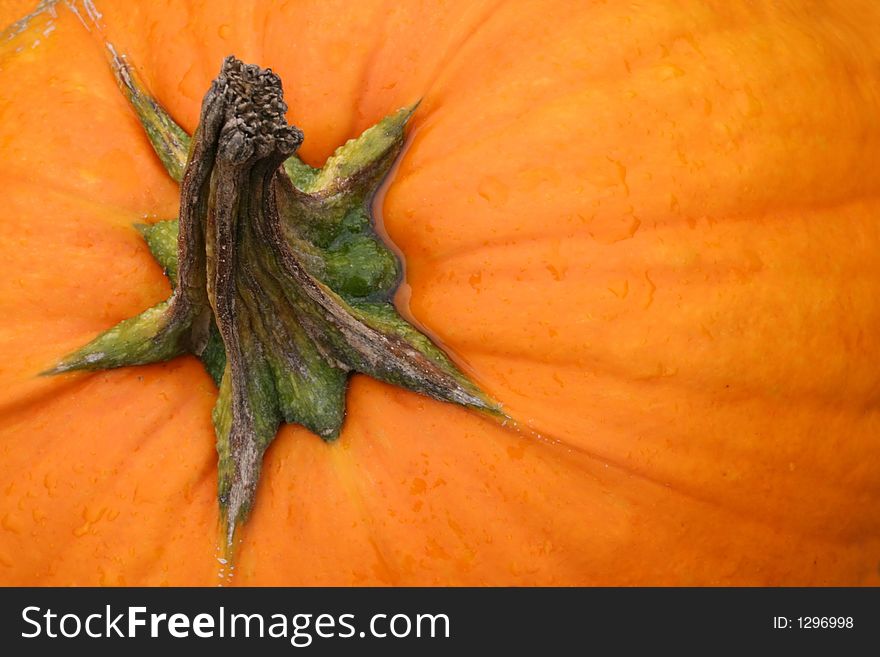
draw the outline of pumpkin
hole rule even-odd
[[[854,0],[799,8],[779,3],[658,2],[639,8],[612,2],[197,2],[47,3],[0,38],[0,186],[3,190],[0,295],[0,582],[7,584],[194,585],[233,584],[575,584],[880,584],[880,369],[880,167],[880,5]],[[364,376],[352,378],[341,437],[330,445],[300,425],[285,425],[266,453],[260,487],[231,576],[217,566],[217,460],[210,416],[218,390],[195,357],[104,372],[35,376],[98,333],[169,297],[169,284],[133,225],[176,217],[179,191],[162,167],[108,68],[103,36],[130,55],[150,91],[190,134],[196,127],[202,97],[226,54],[273,68],[283,80],[289,118],[307,135],[298,154],[317,167],[340,145],[391,113],[421,98],[400,163],[375,203],[384,229],[404,256],[407,277],[396,298],[398,310],[426,332],[520,425],[518,429]],[[23,2],[0,4],[4,24],[21,14]]]

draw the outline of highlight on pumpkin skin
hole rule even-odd
[[[293,155],[303,139],[301,131],[286,122],[280,79],[272,72],[228,57],[204,98],[199,126],[190,138],[148,93],[130,65],[108,44],[115,75],[168,173],[181,183],[180,218],[138,228],[158,262],[173,281],[170,299],[110,329],[45,373],[54,374],[76,370],[97,370],[163,361],[188,352],[199,356],[220,389],[212,417],[217,435],[219,490],[224,555],[231,559],[240,525],[248,518],[255,498],[263,456],[282,422],[301,424],[327,441],[338,438],[345,416],[345,395],[350,373],[359,372],[440,400],[471,408],[505,423],[509,420],[499,405],[461,372],[442,350],[399,315],[391,300],[402,279],[399,260],[375,232],[370,201],[403,148],[405,126],[419,103],[404,107],[338,148],[321,169],[308,166]]]

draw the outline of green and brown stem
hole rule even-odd
[[[371,214],[371,199],[402,148],[405,124],[415,107],[402,109],[339,148],[321,169],[313,169],[294,157],[304,135],[286,121],[280,80],[273,72],[228,57],[204,98],[198,127],[191,140],[144,89],[126,62],[111,51],[117,77],[169,173],[181,182],[180,219],[139,227],[154,255],[172,279],[173,293],[168,300],[112,328],[60,362],[49,373],[101,369],[156,362],[189,352],[200,357],[221,389],[213,414],[219,457],[219,495],[227,547],[253,506],[263,455],[282,422],[300,423],[326,440],[338,437],[344,418],[348,376],[355,371],[439,399],[503,417],[499,406],[458,370],[442,351],[398,314],[390,300],[400,281],[400,263],[376,234]]]

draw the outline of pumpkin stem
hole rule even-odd
[[[117,56],[113,67],[162,161],[175,177],[184,147],[190,155],[180,173],[181,197],[179,220],[138,227],[167,274],[176,276],[170,299],[107,331],[48,372],[102,369],[164,360],[186,352],[200,356],[220,388],[213,415],[217,438],[219,494],[225,551],[231,553],[237,531],[252,509],[264,453],[282,422],[301,424],[328,442],[339,436],[345,413],[345,392],[349,375],[356,372],[505,419],[499,405],[467,378],[436,345],[398,315],[391,301],[401,279],[399,261],[376,235],[371,214],[371,199],[403,147],[405,126],[416,106],[401,109],[339,148],[320,170],[307,166],[293,155],[304,139],[300,130],[286,122],[281,81],[273,72],[228,57],[204,98],[197,130],[190,139],[148,94],[125,61]]]
[[[106,42],[106,47],[110,57],[111,68],[119,86],[135,111],[155,151],[171,177],[179,183],[182,178],[187,161],[190,137],[170,116],[148,92],[136,70],[130,66],[125,57],[119,54],[111,43]]]

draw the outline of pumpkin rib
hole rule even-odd
[[[359,81],[353,86],[358,90],[347,130],[348,139],[354,139],[366,128],[372,124],[363,125],[361,109],[364,97],[364,89],[374,67],[375,67],[387,34],[390,13],[386,12],[380,13],[377,4],[376,11],[377,22],[372,39],[372,44],[360,65]]]
[[[584,77],[572,80],[572,84],[583,84],[587,89],[563,89],[553,93],[543,90],[536,102],[528,102],[527,112],[516,106],[502,105],[490,108],[497,114],[489,117],[481,116],[479,135],[476,139],[472,137],[458,141],[446,139],[444,149],[429,162],[411,162],[409,170],[403,173],[399,182],[404,182],[409,174],[420,172],[424,166],[438,165],[456,159],[462,149],[474,148],[481,143],[496,140],[506,132],[515,132],[510,129],[523,122],[534,122],[541,119],[541,113],[549,111],[554,105],[571,100],[578,100],[580,96],[600,93],[596,88],[598,83],[613,83],[618,88],[632,86],[632,82],[619,77],[619,70],[609,70],[600,74],[594,72],[584,73]],[[466,109],[455,109],[446,104],[432,109],[431,113],[424,117],[420,126],[425,135],[430,133],[436,123],[445,121],[458,124],[469,117]],[[468,134],[467,130],[461,130],[461,134]],[[606,91],[606,95],[609,99],[612,95]],[[633,46],[634,51],[639,51],[637,47]],[[581,103],[572,103],[581,107]]]
[[[776,503],[776,508],[756,509],[745,495],[748,491],[748,481],[743,484],[733,481],[728,485],[737,487],[711,492],[700,492],[703,485],[701,479],[649,461],[646,465],[634,465],[632,453],[616,457],[614,451],[596,452],[599,458],[615,463],[622,469],[640,477],[645,477],[681,494],[718,508],[724,509],[739,517],[780,530],[784,528],[789,534],[816,539],[833,537],[841,543],[854,537],[864,535],[876,540],[880,530],[877,519],[865,519],[860,525],[844,532],[834,527],[838,520],[838,498],[847,499],[841,493],[848,492],[869,498],[877,493],[876,488],[857,487],[848,482],[844,485],[837,485],[835,481],[848,479],[849,471],[839,466],[822,465],[814,466],[803,485],[811,485],[811,499],[813,504],[820,504],[830,496],[832,501],[821,510],[811,506],[810,517],[791,517],[787,505]],[[688,432],[666,428],[667,441],[680,445],[689,436]],[[745,451],[736,461],[731,453],[725,455],[731,471],[735,472],[740,468],[739,463],[748,462],[750,453]],[[829,413],[825,426],[832,426],[839,414]],[[630,429],[632,435],[639,437],[644,431],[640,426]],[[760,476],[755,474],[751,483],[760,485]],[[802,459],[810,453],[806,450],[793,458]],[[871,479],[871,472],[862,472],[861,479]],[[880,415],[873,413],[873,424],[877,426]],[[870,458],[870,450],[863,450],[867,453],[861,459]],[[855,457],[850,457],[850,462],[858,462]],[[713,469],[722,469],[713,463]],[[631,450],[639,448],[637,442]],[[585,438],[592,439],[588,432]],[[708,454],[710,449],[703,448]]]
[[[444,68],[448,70],[459,60],[464,61],[470,44],[490,22],[498,16],[500,8],[506,6],[504,0],[493,0],[488,2],[484,10],[456,42],[455,46],[449,49],[454,53],[449,59],[442,58],[443,62],[431,77],[429,82],[424,86],[423,98],[430,99],[434,97],[432,93],[441,82],[443,76]],[[430,114],[431,106],[430,101],[425,103],[425,112]]]
[[[738,256],[725,265],[726,257],[714,265],[712,256],[706,259],[708,263],[676,268],[668,265],[679,261],[677,252],[669,253],[669,245],[687,239],[689,228],[664,235],[659,245],[667,252],[656,265],[651,251],[619,251],[631,255],[615,264],[613,254],[595,250],[599,262],[609,262],[634,284],[643,266],[652,271],[653,302],[647,290],[632,289],[625,301],[616,298],[602,286],[603,268],[598,266],[586,271],[596,279],[598,289],[583,297],[584,303],[594,306],[591,312],[599,316],[590,325],[596,327],[593,340],[598,348],[605,351],[625,367],[626,360],[638,364],[644,359],[632,353],[640,339],[645,345],[660,344],[662,335],[640,330],[632,337],[620,333],[614,349],[603,347],[606,334],[599,320],[603,313],[618,309],[616,317],[636,320],[658,304],[678,311],[666,322],[691,335],[691,344],[713,359],[723,358],[728,367],[709,368],[706,373],[723,372],[745,384],[767,373],[764,366],[747,370],[744,362],[735,360],[735,352],[726,353],[713,346],[720,340],[747,342],[762,353],[770,353],[776,345],[787,350],[793,349],[784,343],[786,334],[773,330],[773,326],[788,327],[810,341],[810,349],[819,356],[827,357],[829,352],[837,358],[832,372],[824,371],[829,376],[843,374],[845,351],[858,349],[859,331],[867,331],[876,313],[869,311],[847,327],[836,313],[834,325],[845,329],[846,344],[842,345],[826,333],[807,334],[804,327],[828,325],[822,318],[823,312],[834,313],[840,301],[824,290],[830,285],[847,283],[851,298],[847,306],[853,312],[853,305],[870,299],[868,272],[874,270],[869,241],[876,237],[875,229],[863,234],[847,263],[839,265],[827,262],[822,242],[845,243],[853,233],[849,226],[862,228],[869,217],[862,205],[854,209],[853,221],[838,221],[835,226],[827,226],[823,214],[809,217],[808,231],[799,230],[805,237],[814,233],[818,241],[798,243],[797,250],[782,257],[777,253],[766,254],[775,262],[773,270],[753,271],[748,259]],[[559,361],[557,354],[564,353],[567,361],[576,353],[584,354],[588,336],[570,332],[560,335],[521,328],[515,332],[502,322],[483,331],[473,331],[460,321],[441,324],[438,332],[442,340],[454,350],[466,350],[475,342],[489,343],[497,347],[528,351],[527,344],[539,344],[550,363]],[[468,300],[461,317],[480,308],[482,294],[488,293],[491,298],[502,291],[514,298],[538,287],[548,292],[545,298],[521,304],[519,313],[544,305],[550,313],[547,322],[550,328],[564,322],[584,321],[590,317],[586,309],[568,309],[556,301],[552,286],[543,286],[539,274],[552,281],[549,273],[540,273],[542,259],[538,258],[521,288],[522,292],[500,287],[508,278],[487,281],[485,276],[473,293],[466,289]],[[410,268],[411,284],[417,287],[430,286],[431,292],[416,300],[413,310],[416,315],[430,318],[444,297],[468,278],[468,270],[479,265],[480,257],[476,256],[469,266],[459,261],[441,268],[435,263],[430,274],[423,273],[423,267]],[[703,324],[715,330],[716,301],[707,304],[700,290],[706,289],[707,278],[724,297],[717,297],[724,312],[736,312],[746,326],[756,327],[743,336],[728,329],[716,336],[701,334]],[[821,303],[817,308],[787,311],[785,303],[775,291],[798,280],[811,281],[813,303]],[[858,361],[859,376],[842,389],[850,393],[858,390],[861,395],[873,385],[868,370],[871,355],[877,348],[865,342],[866,358]],[[823,378],[810,378],[803,359],[794,353],[780,363],[788,372],[796,371],[801,381],[824,387]],[[573,280],[558,288],[562,299],[580,283],[580,270],[572,272]],[[687,356],[689,374],[702,379],[698,364],[692,356]],[[771,341],[762,346],[752,331],[771,331]],[[773,237],[778,240],[792,229],[783,223],[774,228]],[[774,373],[772,383],[788,386],[789,375]],[[492,309],[504,320],[516,317],[510,309]],[[735,244],[739,234],[718,234],[726,244]],[[506,262],[499,256],[493,256],[495,266],[504,269]],[[651,371],[640,372],[634,368],[634,376],[641,377],[652,375]],[[749,314],[748,307],[766,309],[763,313]],[[638,355],[650,358],[650,353],[639,347]],[[671,290],[679,293],[678,304],[669,294]],[[737,226],[737,231],[749,231],[750,225]],[[574,252],[583,261],[591,256]],[[562,318],[550,321],[554,313],[560,313]],[[632,257],[632,273],[628,272],[629,257]],[[451,276],[454,270],[463,272],[456,277]],[[688,287],[679,287],[683,278]],[[610,300],[599,305],[601,298]]]
[[[811,408],[823,408],[829,411],[840,410],[842,402],[851,407],[852,412],[858,414],[873,410],[880,399],[871,399],[864,401],[852,398],[851,392],[829,391],[829,394],[838,394],[837,398],[807,390],[795,390],[788,393],[785,401],[791,405],[800,405]],[[493,357],[509,362],[524,361],[536,365],[544,365],[557,371],[561,368],[575,371],[583,368],[585,364],[581,362],[573,363],[569,361],[538,358],[525,354],[494,350],[478,340],[471,343],[460,343],[473,357],[482,360],[487,357]],[[633,381],[632,372],[621,368],[615,368],[610,361],[596,361],[590,363],[592,374],[620,382]],[[730,377],[719,376],[695,381],[684,381],[679,377],[663,383],[678,392],[700,392],[709,384],[720,384]],[[738,396],[746,397],[766,392],[766,388],[738,384]],[[651,378],[644,378],[636,381],[648,384],[663,377],[658,375]],[[502,386],[498,389],[510,390],[507,386]],[[519,396],[527,396],[520,391]]]
[[[367,475],[367,479],[362,476],[354,478],[358,482],[363,482],[359,488],[362,497],[369,498],[374,501],[371,503],[372,511],[367,515],[374,523],[389,517],[386,512],[375,509],[375,505],[377,502],[377,494],[374,490],[373,486],[368,483],[370,481],[382,482],[393,481],[386,476]],[[421,400],[413,399],[412,395],[405,397],[397,394],[390,396],[391,402],[394,406],[408,406],[413,403],[421,404]],[[390,456],[395,454],[398,448],[392,445],[387,441],[383,441],[371,449],[375,450],[380,447],[383,449],[378,453]],[[406,568],[403,562],[398,558],[386,556],[385,559],[387,563],[390,557],[393,560],[395,570],[399,571]],[[507,437],[504,432],[497,432],[497,428],[490,424],[494,435],[499,436],[506,446]],[[431,547],[429,538],[429,544],[425,550],[432,550],[443,551],[439,544]],[[389,550],[394,550],[385,542],[382,548],[383,552],[387,554]],[[356,450],[365,443],[352,444],[351,450]],[[451,577],[451,581],[456,582],[454,573],[448,573],[445,577]],[[445,520],[448,524],[450,522],[448,514],[442,519],[437,517],[437,521]],[[387,467],[384,462],[376,463],[377,467],[381,464],[383,467]],[[481,424],[485,422],[475,417],[476,422]],[[369,436],[371,432],[368,428],[364,436]],[[384,494],[378,491],[378,495],[384,499]],[[372,426],[376,427],[375,423],[370,423],[367,427]],[[392,462],[396,462],[396,457],[392,457]],[[370,468],[375,473],[375,468]],[[395,542],[390,545],[396,545]],[[425,583],[433,583],[429,581]],[[513,527],[517,526],[514,523]]]
[[[356,113],[360,118],[358,129],[369,127],[372,117],[385,115],[400,105],[411,103],[414,98],[421,99],[420,110],[412,120],[410,134],[415,134],[424,120],[434,113],[435,109],[431,106],[437,95],[432,92],[433,84],[451,59],[455,57],[493,15],[501,4],[499,0],[492,2],[462,2],[447,4],[447,10],[439,17],[430,10],[430,6],[402,3],[393,5],[386,22],[391,35],[384,47],[389,52],[381,52],[369,77],[363,81]],[[417,59],[419,66],[408,70]]]
[[[106,388],[108,383],[118,386],[132,385],[144,378],[143,374],[135,370],[128,372],[120,370],[105,375],[91,374],[76,378],[74,384],[81,381],[83,385],[67,386],[67,394],[79,394],[84,397],[99,394],[102,388]],[[167,408],[155,409],[154,418],[147,426],[138,428],[143,430],[145,444],[149,442],[151,433],[161,425],[161,416],[174,415],[189,402],[186,398],[173,400]],[[43,451],[42,447],[51,445],[51,441],[64,440],[63,434],[50,434],[45,437],[47,442],[41,445],[30,445],[34,448]],[[49,410],[54,403],[58,403],[58,397],[46,404]],[[5,419],[15,421],[15,417],[6,416]],[[12,470],[25,470],[28,468],[20,467]],[[130,454],[125,458],[133,458]],[[28,417],[18,419],[28,420]]]
[[[531,89],[527,85],[523,90],[529,100],[527,104],[515,97],[506,100],[511,102],[493,104],[487,109],[497,114],[486,121],[486,116],[470,117],[466,108],[460,108],[447,120],[471,128],[475,126],[465,120],[479,121],[480,140],[484,137],[487,125],[495,129],[512,121],[525,120],[535,108],[539,108],[554,99],[578,94],[568,90],[567,86],[580,85],[592,88],[598,83],[610,81],[620,85],[632,84],[625,79],[620,79],[620,65],[614,58],[619,57],[627,63],[627,73],[638,57],[649,57],[640,44],[605,35],[608,43],[602,45],[612,52],[578,61],[578,66],[569,66],[564,71],[553,71],[567,75],[581,75],[585,77],[563,78],[569,84],[555,83],[565,89],[557,94],[548,94],[546,88],[540,88],[537,106],[529,93]],[[531,44],[521,39],[510,39],[504,32],[494,37],[490,34],[481,35],[486,40],[494,38],[506,41],[512,53],[522,51],[523,56],[513,59],[514,66],[552,60],[553,48],[566,49],[567,30],[577,35],[581,28],[602,34],[601,20],[597,20],[595,14],[604,10],[621,23],[618,11],[615,7],[595,8],[589,15],[571,16],[569,12],[548,10],[545,3],[542,9],[556,20],[552,26],[558,37],[549,43],[537,32],[525,31],[525,37],[540,40],[542,56],[538,58],[529,55]],[[653,21],[650,27],[651,34],[658,39],[671,39],[683,29],[677,25],[667,25],[666,16],[660,16],[659,21],[666,21],[660,27]],[[459,145],[468,146],[473,139],[463,137]],[[438,156],[444,158],[450,155],[446,150],[440,150]],[[509,10],[515,19],[520,7]],[[618,52],[610,49],[623,47],[630,49]],[[451,113],[456,111],[446,106],[441,109]],[[492,73],[499,72],[498,67],[492,67]],[[470,134],[470,130],[462,130],[462,134]],[[465,67],[465,72],[469,72],[472,67]],[[594,71],[593,66],[604,67]],[[420,167],[422,162],[412,162]],[[426,128],[431,126],[427,121]]]
[[[479,39],[484,41],[495,39],[497,45],[503,43],[505,49],[525,48],[519,38],[511,38],[507,32],[511,22],[518,26],[521,16],[529,15],[530,11],[543,14],[547,17],[558,19],[560,25],[569,24],[577,18],[564,11],[555,11],[545,3],[532,3],[531,11],[527,3],[515,6],[501,0],[492,6],[481,21],[470,31],[465,39],[457,48],[454,56],[446,65],[446,76],[456,75],[456,69],[468,72],[474,68],[474,62],[483,62],[484,58],[471,56],[467,62],[468,50],[479,46],[473,42]],[[425,96],[434,95],[446,95],[442,89],[436,90],[446,81],[442,74],[427,86]],[[454,99],[460,97],[462,93],[461,84],[456,92],[448,94]],[[544,38],[542,45],[545,49],[555,47],[555,42],[548,43]],[[517,63],[536,58],[532,57],[523,57]],[[486,123],[484,122],[481,129],[485,129]],[[509,22],[500,25],[505,19]],[[449,110],[448,106],[443,109]],[[565,6],[564,2],[560,5]]]
[[[716,508],[714,506],[710,506],[706,505],[706,508],[714,508],[712,509]],[[738,514],[737,514],[732,517],[737,517],[740,515]],[[375,513],[374,515],[376,515]],[[653,488],[653,487],[652,486],[652,488]],[[665,494],[665,493],[664,492],[664,494]],[[598,528],[597,527],[597,529],[598,529]],[[662,580],[661,579],[661,581],[662,581]]]
[[[357,134],[352,126],[367,127],[383,116],[413,102],[415,98],[405,99],[382,114],[369,117],[359,117],[358,108],[361,101],[361,86],[368,64],[368,59],[377,42],[376,26],[386,22],[390,9],[382,3],[363,2],[354,7],[320,4],[292,4],[282,8],[281,18],[300,27],[304,38],[286,43],[275,38],[264,59],[286,82],[285,93],[289,108],[288,117],[305,131],[306,139],[298,154],[310,165],[317,166],[323,163],[336,147]],[[298,82],[303,77],[298,69],[309,66],[324,67],[333,74],[320,79],[309,76],[309,82],[303,85]],[[328,106],[323,122],[313,121],[314,107],[322,104]],[[269,36],[277,35],[280,22],[276,21]],[[331,24],[339,33],[326,28]],[[369,122],[360,124],[366,118]]]
[[[210,514],[211,526],[216,522],[216,514],[210,501],[214,485],[214,463],[210,433],[206,432],[200,450],[203,454],[202,467],[192,475],[193,465],[198,466],[199,461],[176,462],[175,449],[179,450],[180,445],[169,445],[169,437],[174,436],[174,430],[168,426],[166,418],[194,404],[204,405],[205,396],[177,397],[176,410],[169,410],[168,405],[144,403],[140,405],[151,409],[146,424],[135,419],[117,404],[108,406],[94,431],[118,412],[128,416],[128,431],[118,437],[118,444],[101,446],[86,438],[81,446],[71,441],[64,430],[46,434],[47,439],[68,447],[62,450],[32,445],[28,451],[44,455],[36,459],[30,456],[28,466],[17,468],[15,462],[4,458],[3,467],[11,476],[3,477],[31,491],[21,499],[27,505],[18,507],[26,512],[30,505],[36,514],[41,505],[43,515],[56,513],[55,506],[77,509],[77,513],[61,526],[52,526],[53,545],[62,540],[67,546],[57,554],[74,568],[79,554],[88,562],[91,552],[90,542],[101,544],[99,536],[122,523],[137,525],[139,531],[148,531],[150,524],[161,529],[164,514],[149,511],[151,504],[148,493],[145,506],[137,500],[137,486],[132,493],[127,488],[139,475],[135,474],[149,469],[151,458],[163,459],[167,466],[162,468],[161,486],[180,491],[183,497],[187,497],[185,482],[203,487],[204,510]],[[119,399],[121,392],[116,389],[126,381],[129,385],[142,386],[140,379],[151,380],[145,367],[141,372],[118,373],[85,377],[93,390],[78,399],[98,398],[98,404],[105,397]],[[80,489],[67,490],[60,499],[58,488],[62,483],[58,472],[78,467],[94,473],[94,478]],[[109,525],[98,523],[82,524],[87,513],[102,515],[107,512],[99,512],[100,504],[116,510],[116,518],[104,519]],[[181,370],[181,363],[152,369],[162,380],[171,382],[174,372]],[[55,404],[64,407],[76,407],[77,397],[64,396],[56,399]],[[181,504],[176,513],[189,518],[199,510]],[[126,567],[138,569],[143,562],[143,558],[131,560]],[[146,479],[140,482],[146,491],[157,483]],[[210,553],[212,542],[209,531],[203,542]],[[92,581],[90,573],[86,580],[68,580],[67,583],[86,583]],[[26,568],[22,575],[33,577],[38,572]],[[192,387],[179,382],[175,387],[192,391]],[[116,387],[105,385],[107,377],[116,381]],[[129,548],[133,558],[137,545],[131,542]],[[167,541],[174,543],[173,533],[165,537]],[[49,476],[54,470],[54,483],[50,483]],[[106,545],[97,548],[100,553],[107,550]],[[126,558],[125,552],[119,552],[117,558]],[[47,472],[45,482],[40,481],[43,472]],[[156,557],[147,556],[147,561],[152,563]],[[124,507],[123,499],[128,500],[129,508]],[[203,572],[209,563],[197,568]],[[35,475],[40,483],[31,484]],[[105,464],[110,464],[113,468],[108,472]],[[206,467],[210,476],[205,480]],[[55,421],[64,421],[62,416]],[[163,426],[165,431],[156,431]]]
[[[378,576],[392,586],[399,586],[400,582],[395,573],[400,569],[393,566],[394,560],[390,549],[384,542],[372,521],[372,516],[367,510],[362,490],[357,486],[357,466],[351,465],[351,458],[342,458],[348,454],[336,450],[331,456],[333,463],[334,470],[347,495],[348,500],[363,517],[368,519],[366,523],[366,531],[369,545],[378,562],[380,569]]]
[[[523,242],[535,244],[551,243],[564,237],[566,241],[580,241],[587,245],[594,244],[598,247],[626,247],[638,242],[645,243],[648,236],[653,241],[683,227],[696,228],[697,218],[670,211],[653,218],[650,224],[644,214],[634,229],[630,227],[609,239],[603,239],[590,233],[589,228],[596,228],[595,224],[587,224],[586,218],[578,216],[566,217],[569,233],[565,236],[564,229],[540,231],[537,226],[526,229],[501,229],[508,231],[488,237],[464,236],[455,242],[438,249],[434,249],[429,258],[422,257],[412,239],[404,240],[404,245],[419,258],[409,263],[412,269],[421,269],[426,264],[436,265],[477,254],[484,248],[502,251]],[[749,222],[773,223],[777,226],[804,217],[816,218],[833,210],[848,212],[861,209],[880,198],[875,192],[840,201],[791,203],[784,207],[779,201],[778,210],[772,211],[766,209],[742,211],[734,215],[726,215],[720,220],[701,216],[699,220],[715,223],[721,222],[736,227]],[[573,226],[585,226],[576,233],[571,232]],[[606,254],[614,254],[613,248],[606,248]],[[567,212],[561,210],[560,215],[566,216]]]
[[[858,530],[851,534],[845,533],[829,534],[828,527],[817,527],[811,531],[804,531],[802,527],[786,526],[783,513],[775,516],[756,516],[752,507],[705,495],[697,489],[672,481],[661,475],[652,475],[645,471],[633,469],[624,462],[608,458],[601,454],[577,445],[572,445],[564,440],[548,438],[538,443],[544,446],[558,448],[570,453],[574,452],[630,476],[636,477],[657,488],[668,490],[702,505],[721,510],[736,519],[754,524],[785,535],[792,539],[807,538],[821,545],[845,547],[854,540],[877,541],[880,534],[880,522],[874,528]]]
[[[340,443],[339,451],[326,452],[326,447],[313,436],[297,427],[289,425],[282,429],[277,439],[267,452],[265,467],[268,477],[252,519],[244,529],[245,537],[254,534],[262,537],[262,541],[253,543],[253,549],[241,553],[236,575],[267,582],[313,584],[323,582],[334,584],[388,584],[393,574],[374,545],[371,532],[365,531],[365,515],[354,508],[344,473],[334,463],[344,457],[344,443]],[[284,574],[297,560],[303,565],[302,576],[291,579]],[[352,390],[357,391],[363,384],[363,377],[353,377]],[[340,545],[337,539],[340,531],[345,531],[346,541]],[[281,530],[267,535],[264,526]],[[335,551],[325,549],[326,544],[335,544]],[[335,521],[328,526],[324,521],[331,516]],[[279,563],[275,557],[280,554],[286,555]],[[286,525],[279,527],[279,519],[285,519]]]
[[[4,162],[0,167],[0,175],[5,180],[10,180],[17,188],[28,187],[33,190],[28,196],[33,199],[33,194],[39,193],[42,197],[49,195],[74,203],[83,209],[94,210],[95,219],[114,227],[132,228],[134,224],[145,219],[144,215],[133,211],[121,205],[84,198],[73,189],[65,188],[54,183],[51,188],[46,188],[46,181],[35,180],[33,175],[26,174],[11,167],[7,167],[8,163]]]
[[[34,391],[29,391],[18,396],[6,397],[0,404],[0,429],[8,424],[15,421],[17,417],[22,415],[26,416],[37,410],[44,404],[51,401],[53,397],[62,394],[68,394],[82,388],[87,377],[79,377],[65,380],[59,379],[51,383],[40,387]]]
[[[104,56],[93,45],[91,36],[63,4],[56,8],[57,17],[50,16],[46,10],[40,14],[55,29],[35,47],[27,47],[30,39],[36,41],[32,30],[44,27],[33,22],[29,29],[18,34],[9,44],[10,56],[16,63],[17,70],[5,65],[0,72],[7,93],[0,103],[0,136],[4,143],[3,175],[27,178],[33,185],[43,180],[61,193],[79,193],[80,201],[119,210],[126,209],[141,216],[145,200],[150,210],[162,212],[162,205],[156,203],[157,197],[172,190],[174,186],[146,146],[147,142],[142,130],[116,88]],[[74,117],[73,131],[101,132],[103,138],[87,140],[77,149],[66,149],[62,157],[45,156],[47,140],[53,135],[67,142],[75,138],[66,122],[71,111]],[[134,180],[157,187],[132,206],[132,198],[116,193],[115,186],[122,180]],[[52,59],[75,50],[81,68],[95,73],[86,86],[80,78],[84,71],[69,67],[52,68]],[[30,123],[27,117],[34,113],[29,107],[24,115],[14,113],[21,109],[15,99],[29,97],[38,105],[39,124]],[[26,173],[11,163],[27,162]],[[46,77],[53,79],[53,85],[39,84]],[[79,115],[78,110],[86,106],[92,111]],[[118,159],[110,167],[107,161],[110,157]],[[126,148],[132,144],[141,144],[133,151]],[[23,44],[19,53],[13,47],[18,43]],[[90,158],[88,167],[83,166],[85,158]],[[35,56],[46,52],[46,58]],[[65,125],[64,133],[57,129]]]
[[[417,166],[415,162],[412,158],[408,158],[407,162],[410,162],[411,169]],[[418,154],[419,148],[414,148],[412,154],[413,158],[418,158]],[[401,170],[401,176],[406,176],[407,172],[406,170]],[[436,152],[438,147],[434,145],[432,152]],[[846,193],[846,188],[839,193]],[[805,198],[808,198],[812,195],[804,195]],[[392,231],[392,233],[397,239],[397,235]],[[736,177],[733,177],[733,181],[737,179]],[[847,94],[843,94],[844,97],[847,97]],[[392,229],[395,227],[392,225]],[[424,193],[424,188],[422,190]],[[638,210],[635,211],[638,213]],[[819,131],[820,133],[823,131]],[[400,189],[399,187],[396,189]],[[457,183],[457,178],[456,181]]]
[[[860,191],[841,190],[839,194],[826,198],[812,198],[804,196],[792,199],[777,199],[770,202],[764,201],[738,208],[733,212],[723,211],[724,222],[765,221],[770,220],[785,221],[796,211],[814,212],[844,209],[867,202],[880,199],[880,192],[869,188]],[[522,232],[504,234],[486,239],[463,242],[432,254],[433,261],[440,261],[473,251],[504,245],[514,239],[518,242],[529,241],[548,241],[560,238],[568,230],[568,238],[596,239],[586,232],[582,235],[571,236],[569,227],[561,226],[558,233],[535,227],[532,232]],[[401,172],[394,182],[394,195],[410,195],[409,187],[419,188],[425,176],[430,176],[425,169]],[[659,213],[651,212],[649,217],[656,222],[661,222],[668,228],[687,222],[692,222],[693,218],[671,209]],[[642,217],[641,230],[651,230],[644,212],[635,212]],[[563,207],[558,211],[561,216],[567,214],[567,208]],[[577,207],[575,199],[571,199],[571,212]],[[443,162],[437,162],[439,168]],[[625,237],[615,242],[629,238]]]
[[[529,426],[524,429],[509,428],[518,438],[532,442],[533,448],[547,450],[549,456],[557,458],[570,458],[574,453],[593,464],[615,469],[621,474],[638,477],[647,483],[660,488],[670,488],[669,482],[661,478],[656,478],[645,472],[636,471],[622,462],[610,459],[606,455],[591,450],[584,446],[571,443],[567,440],[542,431],[538,428]],[[712,504],[717,501],[702,498],[694,492],[682,489],[675,489],[681,494],[697,502]],[[587,469],[587,463],[578,463],[577,467]],[[401,405],[405,405],[403,399],[399,398],[396,402]],[[728,511],[734,512],[735,510],[720,505]],[[488,420],[480,418],[480,420],[488,423]]]
[[[572,101],[572,105],[582,97],[591,97],[598,92],[578,90],[543,99],[541,103],[531,107],[529,114],[516,116],[505,123],[493,123],[491,129],[483,130],[478,138],[462,142],[442,156],[423,162],[417,167],[412,166],[404,167],[395,180],[395,186],[400,189],[406,186],[411,177],[430,176],[433,169],[447,168],[452,161],[459,159],[471,151],[478,152],[488,144],[514,132],[517,124],[540,120],[542,112],[546,112],[552,116],[556,104]],[[866,182],[863,189],[856,191],[844,188],[835,195],[827,199],[793,199],[797,208],[797,203],[805,203],[805,207],[814,207],[816,203],[824,207],[831,207],[857,199],[876,198],[878,194],[875,188],[869,187]],[[432,127],[430,121],[435,114],[428,114],[419,124],[419,139],[424,139],[429,135]],[[759,213],[780,208],[763,205],[738,211],[739,216],[751,217]],[[850,142],[855,145],[864,146],[864,136],[854,136]],[[786,203],[785,207],[791,207],[792,199],[779,199],[778,203]],[[795,137],[802,129],[791,128],[791,136]]]

